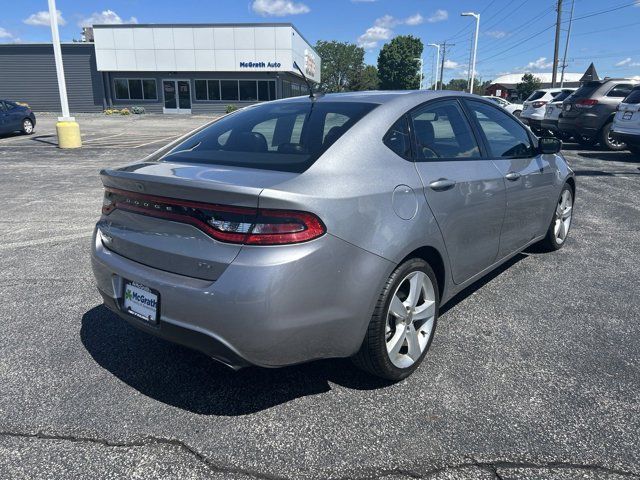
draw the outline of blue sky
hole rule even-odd
[[[482,13],[477,70],[483,80],[495,78],[502,73],[526,71],[540,72],[549,71],[552,57],[556,0],[249,0],[67,0],[58,0],[57,5],[62,17],[61,38],[67,41],[79,37],[80,25],[88,23],[208,23],[278,21],[294,23],[306,38],[313,43],[319,39],[355,42],[366,48],[366,62],[375,65],[380,46],[395,35],[410,34],[420,37],[425,44],[447,40],[456,45],[450,49],[445,78],[465,77],[468,63],[473,19],[459,16],[462,11],[473,11]],[[640,29],[640,0],[575,0],[575,17],[569,53],[568,72],[583,72],[593,59],[601,76],[640,76],[640,46],[637,33]],[[3,14],[0,18],[0,42],[37,42],[50,41],[45,0],[21,1],[2,0]],[[425,75],[430,76],[435,48],[425,50]],[[572,0],[564,0],[567,20]]]

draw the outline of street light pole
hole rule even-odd
[[[439,70],[440,54],[440,44],[431,43],[427,45],[429,46],[437,48],[437,55],[435,73],[435,81],[433,87],[434,90],[438,90],[438,74]]]
[[[480,14],[472,12],[463,12],[460,16],[468,16],[476,18],[476,26],[474,38],[473,51],[471,70],[471,75],[469,89],[469,93],[473,94],[475,78],[476,65],[478,42],[479,32],[480,18]]]
[[[421,57],[419,58],[414,58],[419,62],[420,74],[420,79],[419,90],[422,90],[423,86],[424,76],[424,61]]]
[[[74,118],[70,116],[66,86],[60,41],[58,26],[58,18],[55,0],[48,0],[52,38],[58,85],[62,111],[62,117],[59,117],[56,126],[58,137],[58,146],[61,148],[77,148],[81,146],[81,140],[79,127]]]

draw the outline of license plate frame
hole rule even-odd
[[[160,313],[160,292],[140,283],[128,280],[124,280],[123,285],[123,295],[121,305],[122,310],[128,314],[146,323],[157,326]]]

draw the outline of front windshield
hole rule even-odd
[[[162,157],[160,161],[216,164],[285,171],[302,172],[359,120],[378,105],[372,103],[316,101],[303,102],[273,102],[253,106],[224,117],[196,133],[178,145]]]

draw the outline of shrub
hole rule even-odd
[[[225,112],[228,114],[233,112],[239,109],[238,108],[236,105],[230,104],[226,106]]]
[[[107,115],[119,114],[121,112],[117,109],[107,109],[103,112]]]
[[[141,106],[132,106],[131,109],[131,113],[136,114],[142,114],[146,113],[145,108]]]
[[[129,109],[128,108],[124,108],[120,110],[120,114],[123,115],[130,115],[131,113]]]

